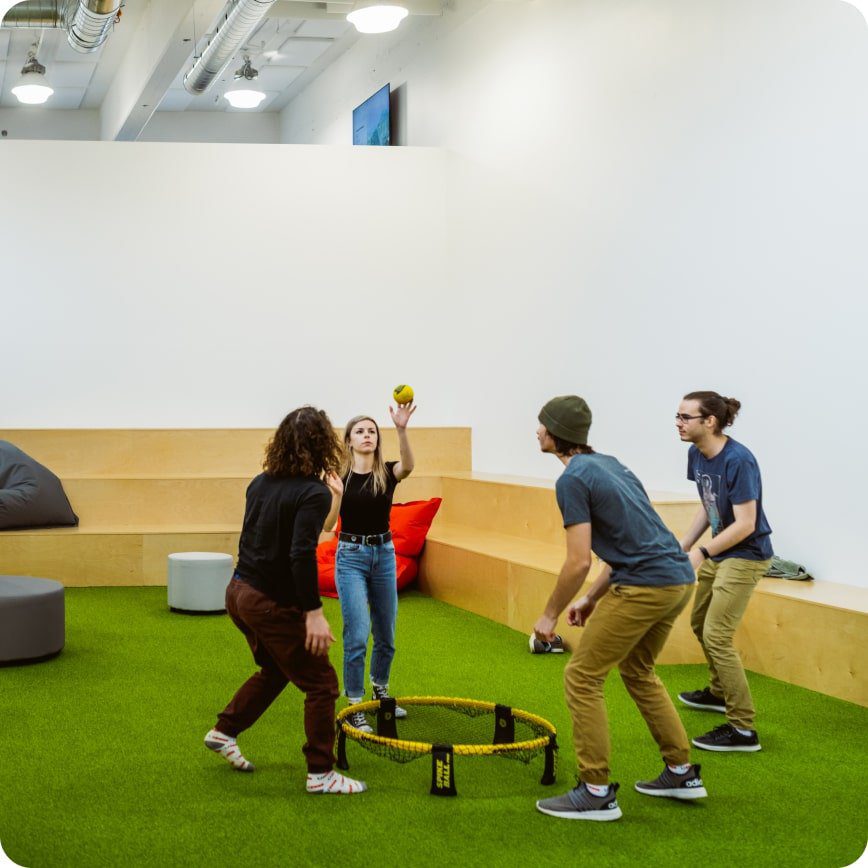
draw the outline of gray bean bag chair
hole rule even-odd
[[[70,526],[78,526],[78,519],[72,509],[58,477],[45,467],[9,442],[0,440],[0,529]]]

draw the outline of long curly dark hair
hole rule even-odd
[[[313,476],[319,478],[338,471],[341,459],[341,450],[330,419],[325,412],[314,407],[307,405],[291,411],[283,420],[269,442],[263,462],[263,468],[266,474],[279,477],[296,476]]]

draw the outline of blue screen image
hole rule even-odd
[[[353,145],[390,145],[389,85],[387,84],[353,110]]]

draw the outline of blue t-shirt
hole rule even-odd
[[[689,448],[687,478],[696,483],[714,537],[734,522],[733,506],[755,500],[757,504],[756,526],[752,534],[729,549],[714,556],[712,560],[719,562],[728,558],[736,558],[758,561],[770,559],[773,553],[770,537],[771,529],[762,508],[762,487],[760,471],[754,456],[746,447],[730,437],[721,451],[713,458],[707,460],[695,445]]]
[[[626,585],[667,586],[694,583],[695,576],[687,555],[653,508],[641,483],[635,475],[614,457],[595,453],[574,455],[556,483],[556,496],[565,527],[583,523],[591,523],[592,550],[612,568],[612,582]]]

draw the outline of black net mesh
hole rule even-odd
[[[404,697],[395,701],[408,712],[406,718],[383,721],[379,701],[364,702],[344,709],[337,715],[337,723],[347,740],[353,740],[375,754],[396,762],[405,763],[430,754],[434,745],[451,745],[455,756],[499,756],[527,763],[551,746],[554,752],[556,730],[551,723],[530,713],[480,701],[445,697]],[[353,727],[347,718],[355,711],[363,711],[375,733],[369,734]],[[395,736],[388,735],[393,724]]]

